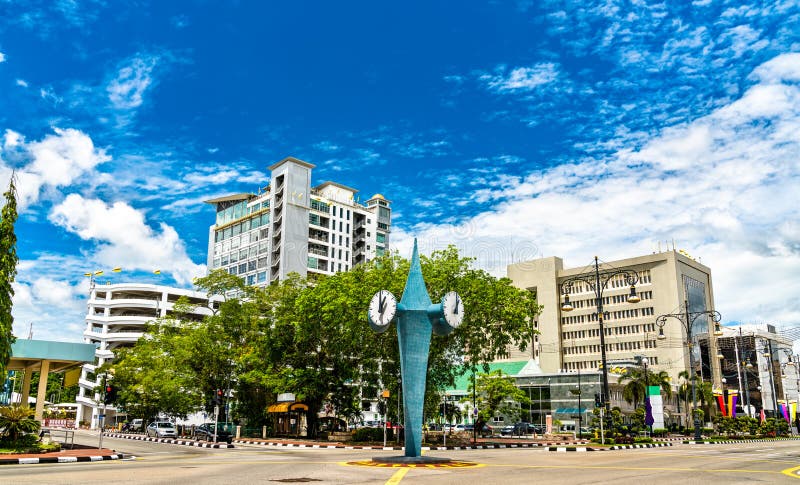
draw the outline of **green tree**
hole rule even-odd
[[[13,173],[9,182],[8,190],[4,193],[5,203],[0,214],[0,376],[5,376],[7,366],[11,356],[11,347],[15,340],[13,333],[13,318],[12,311],[14,291],[13,286],[17,271],[18,257],[16,251],[16,243],[15,224],[18,216],[16,195],[15,176]]]
[[[0,406],[0,430],[2,430],[2,436],[9,437],[14,441],[18,440],[21,434],[26,433],[32,433],[38,431],[41,425],[34,417],[34,410],[26,406],[22,406],[17,404],[6,406]]]
[[[174,337],[181,330],[175,327],[175,321],[163,320],[149,325],[145,334],[133,348],[118,349],[114,362],[107,362],[97,370],[97,375],[108,374],[118,392],[117,405],[132,415],[149,421],[161,415],[184,418],[201,407],[202,397],[198,391],[194,376],[180,360],[180,349],[176,348],[177,341]]]
[[[512,422],[518,420],[521,410],[520,405],[527,405],[529,401],[526,393],[515,385],[514,378],[504,373],[499,369],[488,373],[481,373],[477,375],[475,384],[477,396],[478,418],[476,424],[477,429],[482,429],[484,424],[495,416],[502,414],[511,418]],[[472,383],[467,391],[472,394]]]

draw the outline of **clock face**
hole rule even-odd
[[[397,309],[397,302],[395,296],[387,290],[381,290],[373,296],[370,302],[368,313],[369,318],[372,323],[377,326],[382,327],[389,325],[395,317]]]
[[[463,301],[459,295],[455,292],[449,292],[442,298],[442,308],[445,320],[451,327],[456,328],[460,325],[464,317],[464,306]]]

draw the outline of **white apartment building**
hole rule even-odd
[[[668,317],[663,328],[665,339],[658,339],[659,329],[655,322],[659,315],[681,313],[687,300],[691,311],[715,311],[710,269],[679,251],[672,250],[600,264],[599,271],[623,269],[635,272],[639,279],[636,289],[641,301],[634,304],[626,301],[630,290],[623,277],[611,278],[603,292],[603,300],[606,360],[611,373],[615,366],[625,367],[637,356],[646,356],[653,371],[667,371],[675,383],[679,382],[678,373],[689,368],[686,330],[681,320]],[[594,291],[586,283],[573,285],[569,300],[575,310],[566,312],[561,309],[564,300],[560,286],[566,279],[579,275],[595,276],[593,262],[581,267],[565,268],[561,257],[549,257],[509,265],[506,272],[515,286],[537,292],[538,303],[544,306],[537,322],[539,333],[532,342],[533,350],[522,353],[512,348],[509,360],[526,360],[533,357],[545,373],[564,371],[596,370],[602,367],[599,325]],[[693,341],[703,332],[711,334],[711,346],[716,355],[716,339],[713,334],[713,322],[702,316],[693,321]],[[719,360],[711,359],[712,382],[719,383],[721,379]],[[695,368],[700,364],[695,358]]]
[[[191,304],[196,305],[190,314],[199,319],[212,313],[207,296],[203,293],[189,290],[149,284],[123,284],[92,285],[88,302],[88,310],[84,335],[84,342],[94,344],[96,348],[94,364],[84,364],[79,381],[79,393],[76,399],[78,405],[75,423],[87,422],[93,430],[99,426],[98,416],[104,412],[101,395],[94,392],[95,388],[102,385],[102,377],[95,374],[97,368],[107,362],[113,361],[116,349],[133,346],[143,334],[147,323],[170,314],[176,301],[182,296],[188,298]],[[116,409],[112,406],[107,406],[105,424],[110,425],[115,423]]]
[[[289,156],[269,167],[271,174],[270,183],[257,194],[240,193],[205,201],[216,208],[216,222],[209,229],[208,269],[225,269],[231,274],[238,275],[249,285],[263,286],[285,278],[288,273],[295,272],[305,277],[311,274],[331,274],[349,269],[383,254],[388,247],[391,222],[390,202],[378,193],[362,203],[356,198],[357,190],[328,180],[312,188],[311,175],[314,165]]]

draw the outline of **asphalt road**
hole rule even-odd
[[[427,468],[397,468],[366,466],[373,456],[391,456],[401,454],[396,451],[279,448],[237,445],[236,449],[209,449],[107,438],[103,445],[137,456],[135,460],[106,462],[34,465],[13,465],[0,467],[0,483],[19,484],[36,483],[73,484],[156,483],[182,484],[231,483],[405,484],[527,484],[538,483],[561,484],[649,484],[658,483],[681,484],[792,483],[800,477],[793,469],[800,469],[800,441],[718,445],[678,445],[667,448],[590,452],[553,453],[539,449],[459,450],[429,452],[433,456],[444,456],[478,466]],[[77,439],[81,442],[96,443],[97,437],[82,433]]]

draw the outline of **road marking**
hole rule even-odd
[[[797,472],[800,471],[800,466],[795,467],[783,470],[782,471],[783,474],[792,477],[796,479],[800,479],[800,477]]]
[[[408,472],[411,468],[401,468],[396,471],[389,480],[384,485],[398,485],[402,479]]]

